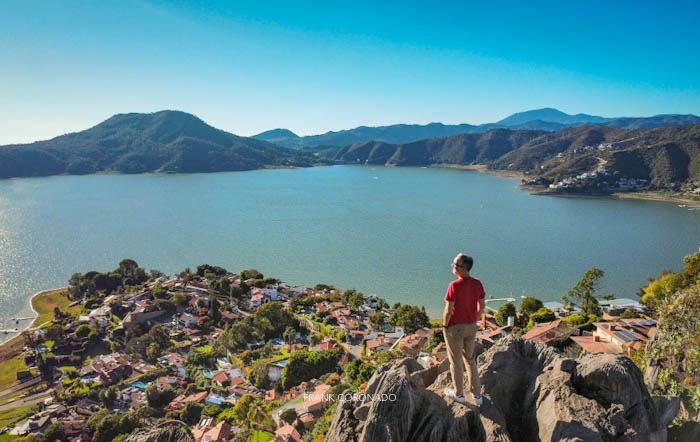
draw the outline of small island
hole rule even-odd
[[[31,301],[37,316],[30,328],[0,347],[0,424],[3,438],[39,441],[68,440],[119,441],[162,432],[177,434],[178,440],[213,441],[282,440],[321,441],[346,419],[339,405],[343,398],[374,391],[368,386],[386,381],[374,373],[404,364],[445,375],[447,357],[440,320],[430,320],[423,307],[390,303],[379,297],[320,283],[312,287],[291,285],[250,268],[236,273],[207,263],[169,277],[156,269],[148,273],[133,260],[123,259],[114,271],[77,273],[70,278],[68,288],[39,292]],[[602,352],[635,362],[624,369],[656,373],[648,388],[655,393],[678,396],[687,412],[698,412],[693,398],[700,385],[698,374],[685,367],[695,367],[700,340],[689,325],[699,313],[700,253],[686,257],[686,265],[680,273],[665,273],[640,291],[641,299],[609,299],[597,289],[604,272],[593,267],[559,302],[546,302],[526,296],[517,307],[509,301],[479,319],[479,352],[504,351],[527,340],[541,352],[555,352],[563,356]],[[669,346],[679,338],[688,344],[683,348]]]

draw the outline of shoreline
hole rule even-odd
[[[668,202],[684,204],[696,208],[700,208],[700,200],[696,200],[691,198],[677,195],[669,195],[661,191],[622,192],[613,192],[609,193],[597,192],[581,192],[577,193],[559,192],[550,191],[546,188],[541,186],[525,184],[519,184],[517,188],[528,191],[534,195],[549,196],[569,198],[599,198],[622,199],[627,199]]]
[[[60,287],[62,288],[57,288],[42,290],[37,292],[28,299],[30,309],[32,312],[33,318],[25,327],[21,329],[17,329],[17,331],[12,333],[8,333],[8,339],[7,339],[0,343],[0,350],[8,343],[17,338],[20,337],[23,332],[29,329],[37,327],[42,324],[36,324],[36,322],[40,316],[40,314],[34,306],[34,302],[37,297],[46,294],[53,293],[59,291],[66,290],[68,287]]]
[[[527,176],[521,172],[496,169],[488,169],[487,165],[483,164],[463,165],[459,165],[443,163],[436,163],[428,167],[447,168],[463,170],[473,170],[481,173],[485,173],[503,177],[511,178],[522,179]]]

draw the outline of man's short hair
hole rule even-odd
[[[468,271],[471,271],[473,264],[473,259],[472,257],[462,253],[460,253],[457,257],[457,264],[464,268]]]

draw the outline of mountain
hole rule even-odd
[[[254,138],[271,142],[285,147],[318,152],[323,148],[347,146],[353,143],[375,141],[396,144],[408,143],[429,138],[443,137],[466,133],[483,133],[496,128],[505,128],[513,130],[525,129],[553,131],[590,124],[607,125],[620,128],[650,128],[671,125],[700,123],[700,117],[692,115],[659,115],[652,117],[628,118],[607,118],[584,114],[570,115],[552,108],[544,108],[514,114],[497,122],[478,125],[465,124],[447,125],[440,123],[431,123],[426,125],[406,124],[373,127],[361,126],[351,129],[327,132],[323,134],[300,137],[286,129],[277,129],[257,134]]]
[[[318,161],[312,155],[278,146],[268,142],[234,135],[208,125],[193,115],[177,111],[163,111],[149,114],[133,113],[116,115],[87,130],[29,144],[0,146],[0,178],[55,175],[60,174],[87,174],[101,172],[139,173],[148,172],[205,172],[245,170],[267,167],[296,166],[309,166]]]
[[[269,130],[253,136],[251,138],[265,141],[285,147],[293,147],[297,148],[301,146],[301,138],[290,130],[279,128],[277,129]]]
[[[696,124],[700,123],[700,117],[690,114],[685,115],[675,114],[663,114],[651,117],[639,118],[630,117],[620,118],[607,122],[607,125],[620,128],[633,129],[653,128],[663,126],[686,124]]]
[[[526,175],[532,184],[546,185],[595,170],[604,164],[609,172],[606,184],[612,185],[620,178],[647,179],[646,186],[651,190],[685,187],[694,188],[696,180],[700,180],[700,124],[630,130],[598,125],[589,125],[563,129],[559,131],[494,129],[482,134],[463,134],[399,144],[394,144],[375,141],[356,143],[339,149],[334,157],[337,161],[398,166],[426,166],[440,164],[460,165],[485,164],[491,169],[517,171]]]
[[[560,124],[568,126],[584,124],[598,124],[613,120],[612,118],[607,118],[579,113],[575,115],[570,115],[553,108],[543,108],[522,112],[516,113],[508,117],[497,122],[496,124],[509,127],[516,126],[536,120]]]
[[[382,164],[398,166],[422,166],[436,164],[452,164],[456,165],[481,164],[487,164],[497,160],[507,153],[512,151],[546,133],[542,131],[498,129],[494,129],[485,133],[477,134],[461,134],[440,138],[434,138],[402,144],[393,144],[375,141],[355,143],[339,150],[334,159],[340,161],[359,163]]]

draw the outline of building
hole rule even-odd
[[[114,353],[112,354],[96,356],[91,360],[90,367],[99,377],[102,383],[107,386],[115,383],[122,379],[129,377],[131,375],[132,371],[131,361],[129,360],[128,356],[122,353]]]
[[[534,341],[550,345],[556,345],[565,341],[576,332],[576,329],[567,322],[558,319],[548,323],[537,324],[521,337]]]
[[[429,339],[431,333],[432,333],[431,329],[423,328],[418,330],[413,334],[406,336],[400,341],[398,345],[398,349],[405,352],[413,357],[417,357],[423,348],[425,344]]]
[[[593,352],[621,353],[628,354],[634,350],[639,350],[643,348],[648,340],[656,334],[656,321],[650,319],[634,318],[632,319],[624,319],[614,322],[602,322],[594,323],[596,329],[591,336],[572,337],[572,340],[584,349],[584,351]]]
[[[301,442],[302,440],[300,435],[296,429],[292,425],[287,424],[287,425],[280,427],[275,433],[273,441],[276,442]]]

